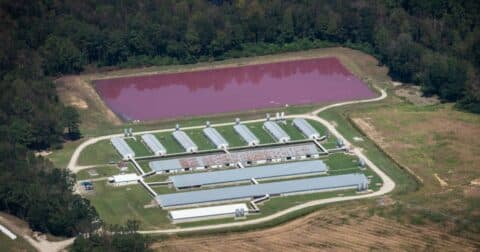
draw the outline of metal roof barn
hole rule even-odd
[[[264,123],[264,127],[277,142],[286,142],[290,141],[290,136],[276,123],[272,121],[267,121]]]
[[[177,130],[173,132],[173,136],[178,143],[183,147],[186,152],[194,152],[198,151],[198,147],[197,146],[185,132],[180,130]]]
[[[143,141],[154,154],[158,156],[164,155],[167,153],[166,149],[158,140],[154,135],[150,134],[145,134],[141,136],[141,137]]]
[[[177,170],[185,168],[189,168],[190,167],[185,167],[181,164],[179,159],[167,159],[165,160],[160,160],[149,162],[149,167],[153,170],[157,172]]]
[[[215,145],[217,149],[224,149],[228,147],[229,145],[228,143],[218,131],[214,128],[210,127],[207,127],[203,129],[203,132],[208,139]]]
[[[295,162],[272,165],[259,166],[250,168],[238,169],[219,171],[198,173],[174,176],[170,176],[170,179],[173,183],[175,187],[179,188],[192,187],[206,185],[226,183],[232,182],[247,181],[253,178],[257,179],[261,179],[278,177],[297,176],[302,175],[323,173],[327,171],[328,169],[324,162],[320,160],[312,160],[314,161]]]
[[[156,196],[155,199],[160,206],[165,207],[175,207],[196,204],[207,204],[215,202],[238,200],[247,200],[253,197],[260,197],[268,194],[272,196],[290,194],[307,193],[321,191],[327,191],[347,189],[354,189],[363,190],[368,188],[368,178],[363,174],[347,174],[334,176],[320,177],[304,179],[291,180],[278,182],[257,184],[251,185],[232,187],[219,188],[206,190],[192,191],[178,193],[164,194]]]
[[[260,142],[260,140],[252,133],[248,127],[242,124],[238,124],[234,126],[234,130],[235,130],[237,134],[239,134],[246,143],[250,146],[258,145]]]
[[[114,183],[124,183],[136,181],[140,178],[139,177],[136,173],[130,173],[128,174],[123,174],[115,175],[111,177],[109,177],[109,181],[113,182]]]
[[[301,131],[307,138],[312,139],[316,139],[320,138],[320,135],[318,131],[314,128],[313,128],[309,122],[302,118],[297,118],[293,120],[293,125]]]
[[[223,153],[204,155],[174,159],[157,160],[149,162],[149,167],[157,172],[168,171],[189,168],[193,168],[227,164],[225,163],[234,164],[240,162],[245,165],[249,162],[255,162],[261,160],[278,159],[285,160],[289,157],[311,156],[320,154],[314,143],[308,143],[306,144],[298,144],[286,146],[250,149],[239,151],[234,151],[229,154]]]
[[[196,208],[190,209],[174,210],[169,212],[170,216],[174,222],[191,221],[197,219],[202,219],[220,217],[234,216],[236,212],[240,209],[245,213],[248,213],[249,210],[246,204],[242,203],[240,204],[233,204],[217,206],[205,207]]]
[[[114,137],[110,139],[110,140],[112,144],[115,148],[120,154],[121,155],[123,160],[127,160],[134,157],[135,155],[135,153],[126,142],[123,138],[118,137]]]

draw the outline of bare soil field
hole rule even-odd
[[[160,251],[297,251],[316,251],[320,250],[343,251],[361,251],[376,250],[403,251],[407,250],[414,251],[424,250],[461,251],[475,251],[479,244],[469,240],[450,235],[443,230],[432,226],[424,226],[406,225],[374,215],[368,215],[365,207],[357,207],[345,211],[345,206],[341,209],[327,209],[318,211],[305,217],[274,228],[258,231],[201,237],[185,238],[171,238],[153,245],[154,249]]]

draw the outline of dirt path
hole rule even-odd
[[[70,246],[73,242],[75,238],[66,239],[61,241],[48,241],[45,235],[40,235],[36,236],[34,232],[28,227],[27,223],[13,216],[4,213],[0,213],[0,223],[1,223],[17,235],[22,237],[33,247],[37,250],[41,252],[49,252],[64,251],[66,247]]]

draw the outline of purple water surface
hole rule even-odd
[[[376,96],[365,84],[353,75],[335,58],[322,58],[236,67],[178,73],[160,74],[156,75],[118,78],[98,80],[94,81],[97,91],[111,109],[125,120],[150,120],[176,117],[201,115],[248,110],[299,104],[326,103],[370,98]]]

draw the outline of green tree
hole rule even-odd
[[[64,125],[67,130],[67,137],[71,140],[75,140],[80,138],[81,136],[80,130],[79,126],[81,122],[80,120],[80,116],[77,110],[70,106],[68,106],[64,108],[63,113],[63,117],[62,115]]]
[[[48,74],[73,73],[78,72],[83,69],[84,60],[82,55],[79,49],[74,45],[70,39],[52,35],[47,38],[44,45],[41,50],[44,59],[44,63],[43,63],[45,71]]]

